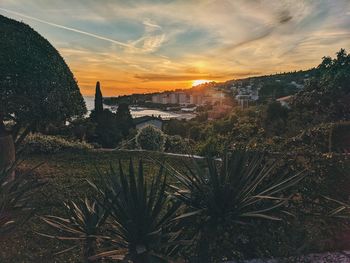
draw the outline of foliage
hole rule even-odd
[[[190,149],[189,146],[190,146],[188,141],[187,141],[180,136],[179,135],[176,135],[172,136],[166,136],[166,139],[164,147],[165,152],[178,153],[189,153]]]
[[[61,151],[72,150],[88,150],[93,148],[91,145],[85,142],[69,141],[61,137],[56,136],[44,135],[36,133],[37,134],[30,134],[25,140],[24,144],[24,148],[27,153],[56,153]]]
[[[12,168],[0,171],[0,237],[2,238],[12,233],[20,225],[26,223],[27,221],[32,215],[34,211],[30,201],[34,191],[35,191],[44,184],[42,183],[32,177],[31,174],[32,170],[25,174],[20,173],[14,174],[15,164]]]
[[[267,98],[271,98],[275,99],[281,97],[287,96],[293,94],[297,92],[297,88],[295,86],[288,83],[279,82],[275,80],[275,81],[268,82],[263,84],[259,92],[260,100],[266,100]]]
[[[349,128],[350,130],[349,122],[332,122],[330,123],[322,123],[309,128],[304,129],[300,133],[295,136],[287,138],[281,142],[279,146],[279,150],[282,150],[282,148],[286,148],[290,151],[292,150],[306,153],[307,152],[319,153],[336,152],[342,153],[348,151],[349,147]]]
[[[139,130],[138,134],[136,136],[136,142],[137,144],[141,149],[155,151],[163,151],[165,142],[165,136],[163,132],[153,126],[149,125],[150,126],[146,126]]]
[[[342,152],[349,152],[350,150],[350,123],[348,120],[347,122],[343,122],[335,123],[332,128],[329,140],[329,151]]]
[[[65,135],[67,135],[72,138],[74,138],[80,141],[88,141],[92,140],[96,130],[96,123],[92,122],[90,118],[79,118],[70,122],[70,123],[66,129],[67,129],[67,131]]]
[[[11,120],[15,123],[12,132],[19,144],[31,130],[35,130],[39,124],[58,123],[63,123],[70,118],[83,115],[86,111],[85,103],[81,95],[76,81],[72,73],[60,55],[49,42],[28,26],[22,23],[0,16],[0,32],[1,36],[0,43],[0,111],[4,116],[6,120]]]
[[[315,124],[316,123],[350,119],[350,72],[350,54],[349,56],[343,48],[337,54],[337,58],[324,57],[322,62],[317,69],[317,75],[309,81],[304,90],[300,91],[295,97],[292,106],[297,113],[306,111],[312,113],[313,118],[311,123]]]
[[[86,197],[83,201],[81,198],[78,202],[69,201],[64,203],[65,208],[68,218],[53,216],[49,215],[41,217],[42,220],[58,232],[59,233],[54,235],[46,234],[40,234],[43,236],[55,239],[66,241],[68,240],[83,241],[83,251],[82,256],[83,262],[93,262],[89,259],[96,254],[96,243],[99,239],[98,235],[101,235],[101,229],[108,215],[106,210],[94,201],[90,201]],[[75,245],[62,252],[66,252],[73,249],[78,245]]]
[[[289,110],[278,102],[273,102],[268,104],[265,111],[264,112],[263,121],[262,125],[269,135],[281,135],[285,133],[286,132],[287,122]]]
[[[194,225],[198,236],[198,250],[200,262],[211,262],[210,245],[218,234],[220,236],[219,229],[225,233],[225,226],[235,224],[242,224],[253,219],[281,220],[273,214],[280,211],[286,203],[287,199],[283,195],[284,191],[299,182],[302,178],[301,173],[297,173],[293,176],[289,176],[286,167],[282,167],[283,170],[278,169],[276,160],[267,161],[263,155],[237,151],[231,154],[227,153],[223,156],[221,165],[214,159],[208,159],[208,172],[197,165],[195,170],[189,169],[189,174],[177,173],[176,178],[180,181],[180,186],[174,186],[175,193],[174,196],[180,200],[189,208],[186,214],[181,215],[176,219],[182,219],[191,220],[190,224]],[[275,175],[277,169],[281,174]]]
[[[224,151],[227,147],[226,143],[228,139],[223,136],[219,136],[213,137],[215,136],[209,136],[208,139],[203,142],[197,144],[196,151],[199,155],[204,156],[209,156],[213,157],[216,156],[220,156]]]
[[[122,104],[119,104],[116,114],[116,119],[118,123],[119,128],[121,131],[124,137],[128,136],[131,129],[135,128],[133,123],[133,119],[130,112],[129,105],[125,103],[120,103]]]
[[[185,138],[187,137],[187,133],[186,133],[188,126],[187,128],[186,122],[182,121],[183,120],[171,119],[164,125],[164,132],[169,135],[179,135]]]
[[[179,204],[171,202],[166,192],[167,188],[166,177],[163,173],[163,165],[160,166],[159,171],[157,175],[145,175],[142,160],[139,161],[138,169],[135,168],[131,160],[130,160],[128,173],[126,175],[119,160],[119,173],[112,169],[110,175],[102,187],[94,186],[103,196],[106,201],[105,209],[110,213],[110,218],[109,223],[111,227],[109,235],[113,248],[98,255],[94,258],[107,257],[122,260],[131,260],[136,263],[167,262],[163,256],[168,256],[166,248],[176,245],[176,240],[180,233],[171,233],[170,228],[173,223],[173,219],[179,207]],[[145,181],[146,176],[152,178],[151,184]]]
[[[99,144],[105,148],[115,148],[122,139],[122,134],[119,128],[118,123],[116,119],[116,115],[106,108],[104,111],[98,114],[94,111],[92,111],[90,117],[92,121],[96,123],[95,136],[89,140]]]
[[[88,136],[88,141],[96,143],[100,145],[105,148],[115,148],[121,140],[129,134],[130,124],[132,125],[132,118],[128,106],[119,108],[117,114],[112,113],[109,109],[103,109],[103,99],[99,81],[96,85],[95,104],[95,109],[91,112],[90,117],[91,122],[95,124],[94,135],[89,137]]]

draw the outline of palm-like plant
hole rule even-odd
[[[34,208],[30,204],[30,200],[31,196],[43,183],[31,177],[32,170],[26,173],[18,174],[14,177],[14,172],[15,168],[18,163],[15,163],[11,168],[0,171],[0,236],[1,238],[15,230],[19,225],[25,223],[34,212]]]
[[[173,187],[175,197],[187,206],[187,212],[176,218],[190,220],[192,225],[198,224],[199,248],[199,254],[200,262],[210,262],[209,245],[213,234],[217,232],[218,227],[225,222],[233,223],[245,223],[248,219],[259,218],[274,220],[280,219],[271,213],[281,208],[288,198],[281,197],[284,190],[292,186],[302,179],[302,172],[292,176],[271,176],[276,167],[276,163],[267,162],[263,155],[237,151],[232,153],[227,153],[223,156],[222,161],[207,158],[207,171],[194,164],[195,169],[188,167],[188,173],[175,173],[180,185]]]
[[[169,230],[179,206],[177,202],[171,202],[167,193],[166,175],[163,174],[163,165],[161,165],[157,175],[147,174],[152,179],[150,183],[146,183],[142,160],[140,161],[136,172],[132,160],[129,161],[129,173],[125,174],[120,161],[118,173],[111,169],[110,180],[105,181],[105,188],[100,188],[95,186],[103,195],[108,204],[105,208],[110,212],[110,217],[109,221],[111,228],[109,235],[114,248],[97,255],[97,257],[109,257],[120,260],[130,260],[137,263],[160,262],[170,254],[162,253],[172,245],[176,246],[179,233],[174,233]]]
[[[60,240],[69,240],[82,241],[83,245],[82,252],[83,262],[91,262],[90,258],[96,254],[96,244],[97,240],[101,239],[100,230],[108,215],[105,209],[99,205],[96,201],[91,201],[86,198],[84,199],[80,199],[76,202],[70,201],[64,203],[68,217],[68,218],[53,216],[45,216],[40,218],[50,226],[59,231],[59,235],[40,234],[40,235]],[[77,247],[77,245],[75,245],[61,252],[66,252]]]

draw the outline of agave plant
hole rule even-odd
[[[34,191],[44,184],[36,179],[34,179],[30,176],[33,170],[28,171],[30,172],[18,174],[14,177],[14,171],[18,162],[8,169],[0,171],[0,238],[3,238],[4,236],[9,234],[17,228],[20,225],[26,222],[34,212],[35,208],[31,206],[29,202]]]
[[[256,218],[274,220],[281,220],[271,212],[277,212],[288,199],[282,196],[283,191],[294,185],[303,178],[302,172],[296,174],[292,176],[271,176],[276,167],[276,162],[267,162],[265,157],[260,154],[253,154],[246,152],[239,151],[231,153],[226,153],[221,160],[207,158],[207,169],[203,169],[197,163],[193,163],[195,168],[188,167],[188,173],[180,173],[175,171],[175,173],[180,185],[172,186],[176,198],[186,205],[188,211],[175,219],[189,221],[192,226],[198,226],[199,245],[198,243],[199,262],[211,262],[209,252],[209,245],[219,226],[222,226],[224,222],[231,224],[241,224]]]
[[[90,258],[96,254],[96,242],[101,239],[100,230],[108,215],[105,209],[95,201],[91,201],[86,198],[84,199],[80,199],[76,202],[70,201],[64,203],[68,217],[69,218],[64,218],[50,215],[41,217],[43,221],[53,228],[58,231],[58,235],[39,234],[43,236],[60,240],[73,240],[83,242],[82,253],[83,262],[91,262]],[[77,247],[79,245],[75,245],[59,253],[67,252]]]
[[[106,180],[103,188],[95,186],[103,195],[108,204],[106,208],[110,213],[110,217],[108,221],[110,225],[110,230],[109,235],[113,248],[105,251],[93,258],[107,257],[119,260],[130,260],[135,263],[167,262],[166,258],[172,253],[169,247],[175,248],[178,243],[179,232],[173,233],[170,229],[179,206],[177,202],[171,202],[166,191],[167,186],[166,181],[166,176],[162,164],[157,175],[149,174],[145,177],[142,159],[140,161],[136,172],[132,160],[130,160],[128,173],[124,173],[120,160],[118,173],[111,169],[110,180]],[[144,178],[150,178],[151,182],[147,183]]]

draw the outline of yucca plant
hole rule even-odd
[[[124,172],[121,162],[119,160],[119,168],[117,173],[112,167],[111,170],[110,179],[105,181],[104,187],[94,187],[101,192],[108,204],[106,208],[110,213],[109,223],[110,227],[109,237],[113,248],[105,251],[93,258],[107,257],[127,262],[129,260],[135,263],[167,262],[167,258],[178,244],[178,239],[180,232],[175,233],[170,230],[174,222],[172,221],[179,207],[179,203],[171,201],[167,193],[166,174],[164,174],[164,166],[161,164],[157,174],[149,174],[145,175],[142,160],[139,161],[138,169],[135,171],[132,160],[130,160],[128,173]],[[150,182],[146,182],[145,178],[149,178]]]
[[[24,224],[33,214],[35,209],[30,203],[31,196],[43,183],[31,176],[33,170],[31,170],[26,173],[17,173],[14,177],[14,171],[18,163],[16,162],[11,168],[0,171],[0,239],[11,233],[20,225]]]
[[[211,242],[219,227],[225,224],[243,224],[254,219],[280,220],[281,219],[271,212],[277,212],[288,199],[283,196],[283,191],[294,185],[303,178],[302,172],[287,177],[280,174],[272,176],[275,171],[277,166],[277,162],[266,161],[265,156],[242,151],[238,151],[231,153],[226,153],[220,160],[208,158],[206,169],[200,167],[195,161],[193,166],[188,168],[188,173],[180,173],[173,169],[180,184],[172,187],[174,191],[174,196],[186,206],[187,212],[176,218],[178,220],[186,220],[190,226],[196,227],[198,239],[198,250],[199,262],[211,262],[209,252]]]
[[[95,201],[91,201],[86,198],[84,199],[80,199],[76,202],[70,201],[64,203],[68,217],[66,218],[48,215],[41,217],[42,220],[57,231],[58,235],[40,234],[41,235],[47,237],[65,241],[70,240],[78,241],[82,243],[82,256],[83,262],[92,262],[91,257],[96,254],[96,242],[102,239],[100,231],[108,215],[105,209]],[[75,245],[59,253],[67,252],[77,247],[79,245]]]

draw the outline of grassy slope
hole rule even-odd
[[[73,199],[94,193],[86,181],[86,179],[97,180],[98,176],[96,170],[97,166],[102,173],[107,172],[110,164],[117,165],[117,160],[122,158],[124,166],[128,164],[127,160],[131,157],[132,153],[133,158],[148,157],[149,154],[133,153],[107,152],[81,152],[79,153],[63,153],[51,155],[37,155],[26,157],[20,168],[22,170],[28,170],[32,167],[38,164],[43,163],[40,167],[35,170],[35,176],[47,180],[48,183],[38,192],[34,196],[33,201],[38,209],[35,217],[31,219],[29,224],[25,225],[11,237],[5,241],[0,239],[0,262],[79,262],[79,249],[65,254],[57,256],[53,254],[66,248],[61,242],[45,238],[38,235],[34,232],[46,232],[50,230],[46,226],[42,224],[38,216],[48,214],[61,214],[62,206],[62,201],[68,199]],[[158,168],[149,162],[145,162],[145,171],[153,171]],[[172,162],[178,162],[179,158],[172,158]],[[152,158],[160,158],[153,155]]]

